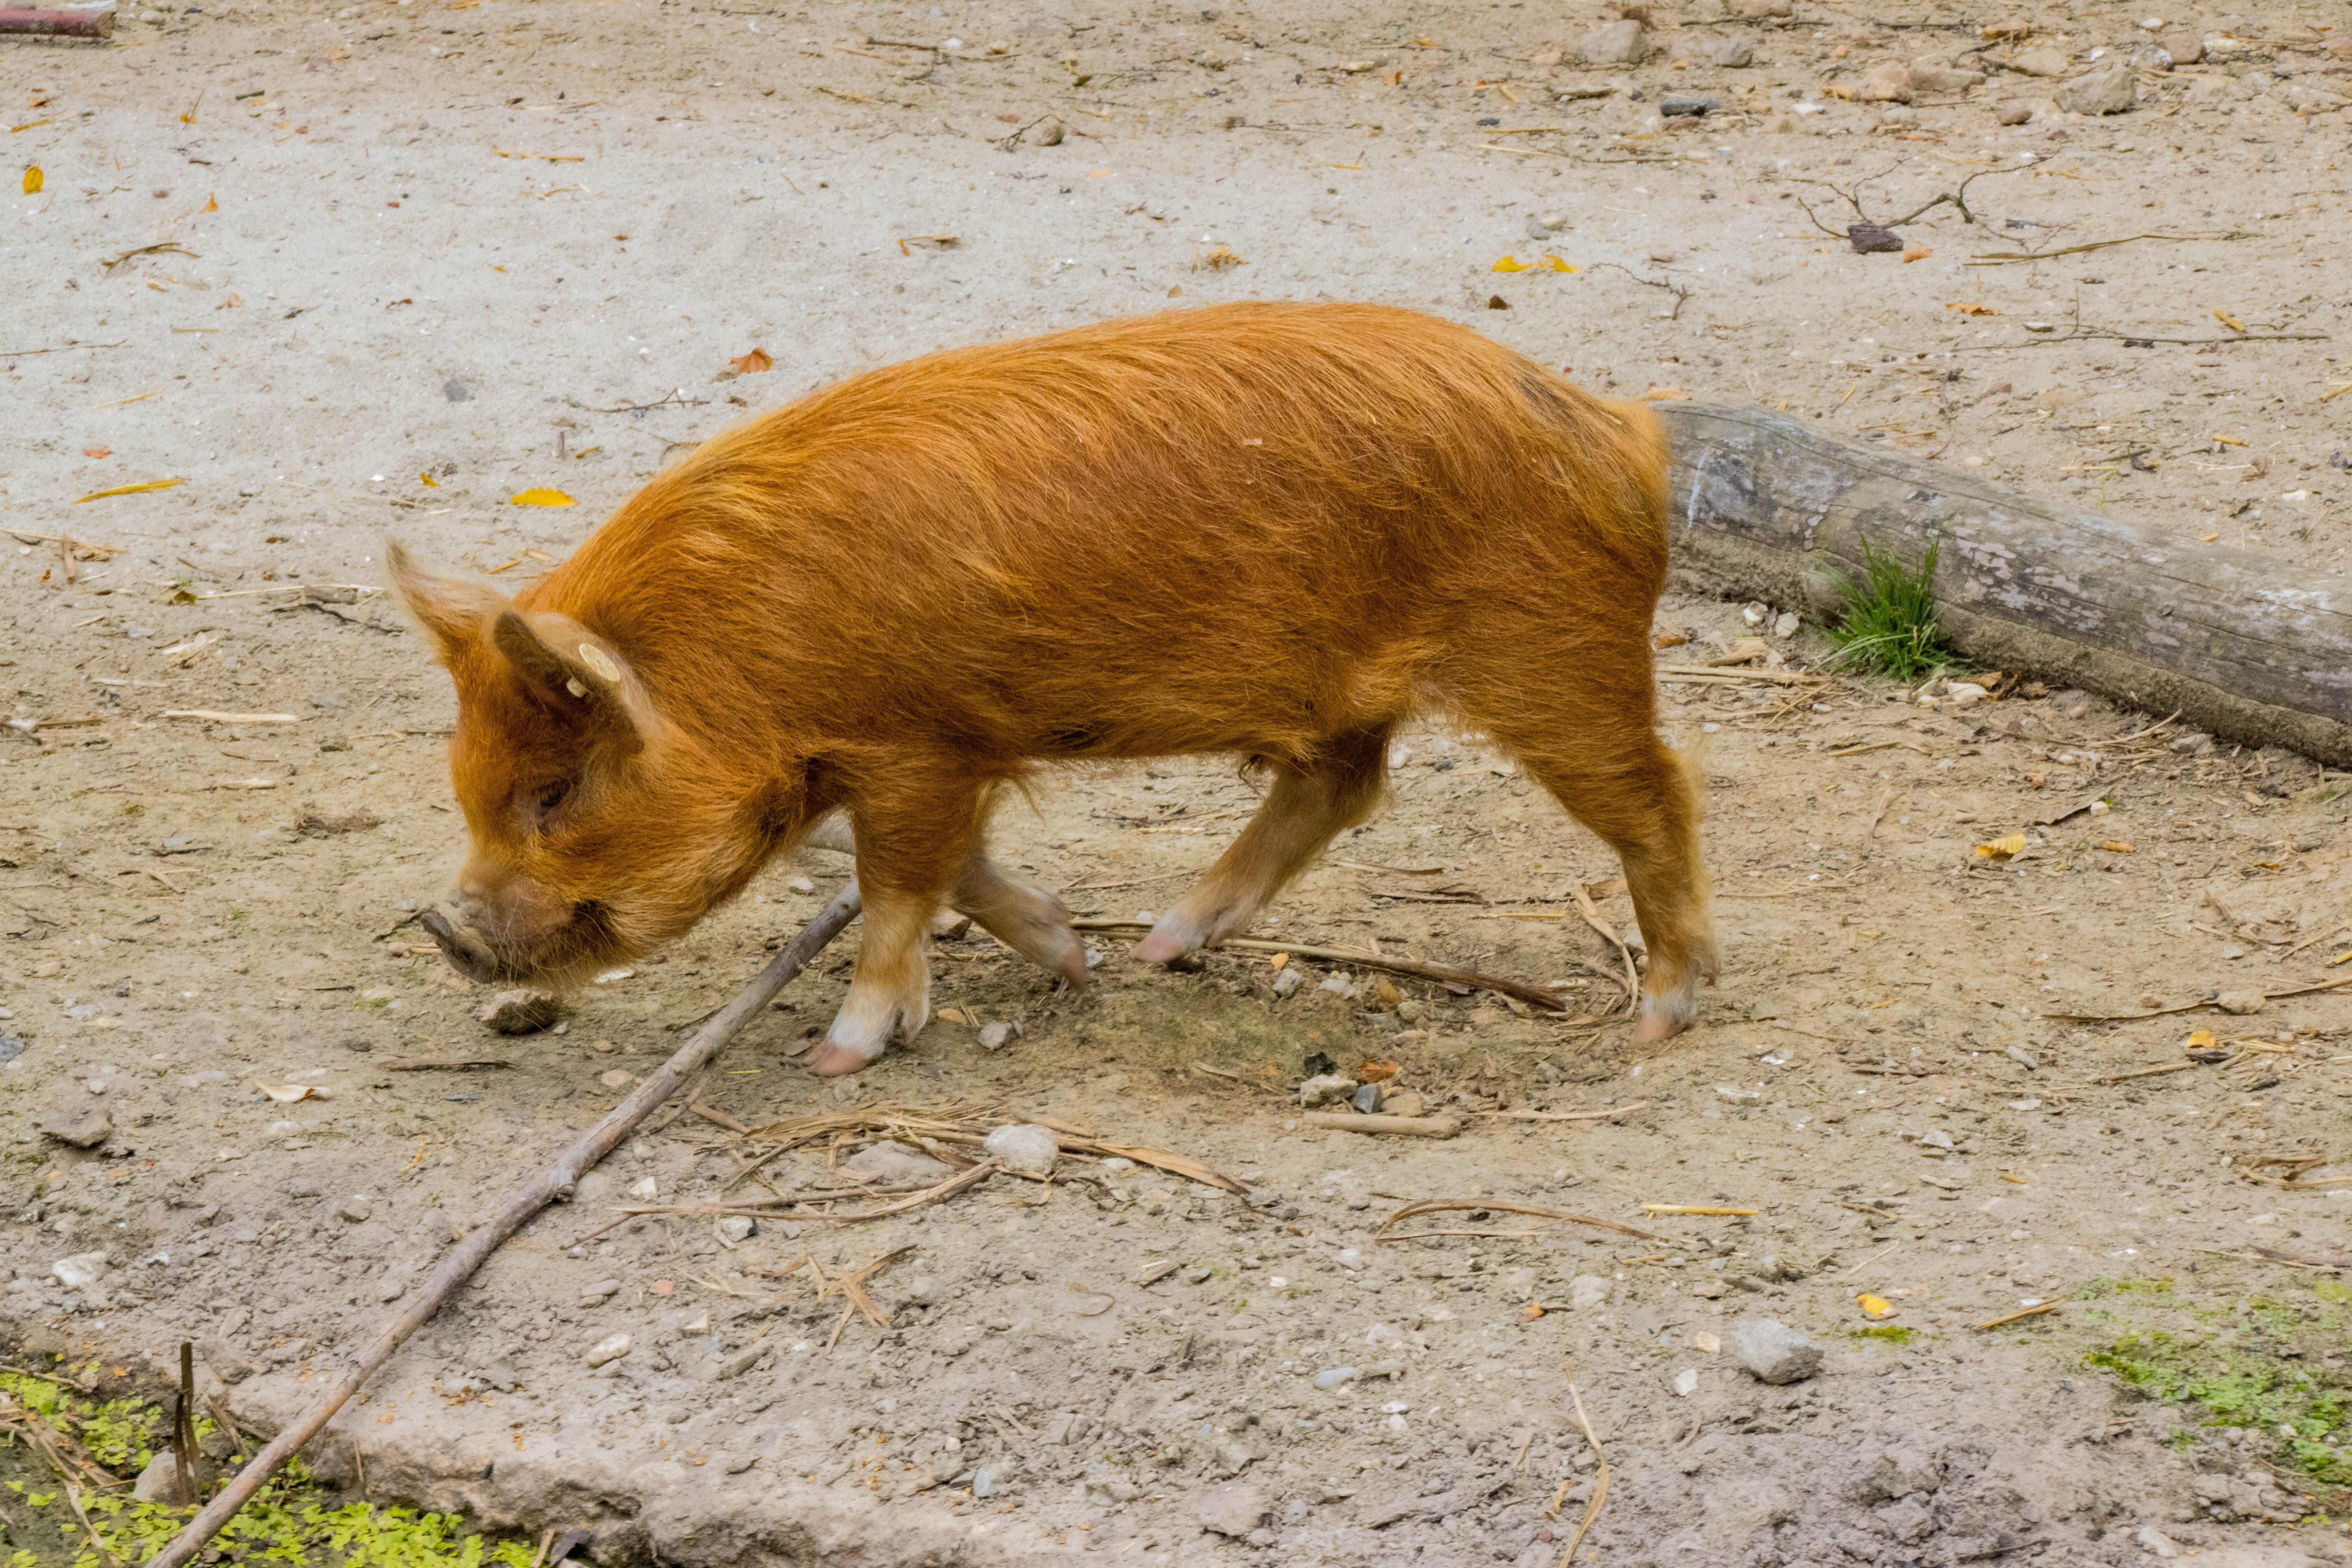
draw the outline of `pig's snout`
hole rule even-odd
[[[499,964],[488,942],[457,907],[445,903],[424,912],[419,921],[455,969],[470,979],[483,983],[496,983],[500,977]]]

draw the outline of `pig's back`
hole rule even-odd
[[[1372,306],[1247,304],[1181,311],[925,358],[862,375],[719,435],[641,492],[530,597],[647,650],[722,647],[761,691],[791,691],[842,726],[927,726],[953,744],[1037,755],[1133,755],[1284,744],[1418,706],[1464,638],[1492,635],[1498,605],[1568,596],[1604,615],[1634,599],[1644,622],[1663,569],[1661,446],[1646,413],[1604,405],[1470,330],[1413,312]]]

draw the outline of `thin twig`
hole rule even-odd
[[[1565,1368],[1573,1413],[1599,1465],[1592,1496],[1562,1558],[1559,1568],[1570,1568],[1579,1547],[1605,1505],[1612,1473],[1611,1466],[1583,1409],[1571,1368]],[[1565,1479],[1545,1513],[1556,1519],[1559,1507],[1570,1484]]]
[[[713,1059],[859,912],[862,900],[853,880],[737,996],[624,1101],[545,1167],[512,1192],[490,1218],[445,1256],[413,1304],[382,1329],[299,1418],[286,1426],[185,1528],[147,1564],[147,1568],[184,1568],[286,1461],[318,1433],[377,1369],[460,1288],[500,1246],[621,1142],[688,1077]]]
[[[1399,973],[1492,992],[1516,998],[1549,1012],[1566,1012],[1566,1004],[1560,998],[1522,983],[1423,961],[1388,957],[1360,950],[1333,948],[1235,937],[1217,944],[1217,949],[1287,954]],[[1074,930],[1097,931],[1128,940],[1139,940],[1150,928],[1142,921],[1081,919],[1069,922]]]
[[[1672,1243],[1675,1238],[1643,1230],[1595,1216],[1569,1211],[1493,1199],[1471,1199],[1464,1200],[1424,1200],[1406,1205],[1378,1226],[1375,1235],[1408,1217],[1437,1212],[1486,1210],[1555,1219],[1594,1226],[1649,1240]]]

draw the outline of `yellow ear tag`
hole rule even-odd
[[[584,699],[587,695],[587,689],[583,683],[575,678],[567,680],[567,690],[576,698]]]
[[[601,679],[609,682],[617,682],[622,673],[608,655],[592,644],[581,644],[578,649],[581,659]]]

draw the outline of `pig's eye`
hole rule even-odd
[[[540,815],[543,817],[554,812],[567,798],[572,789],[571,781],[560,781],[541,788],[535,799]]]

